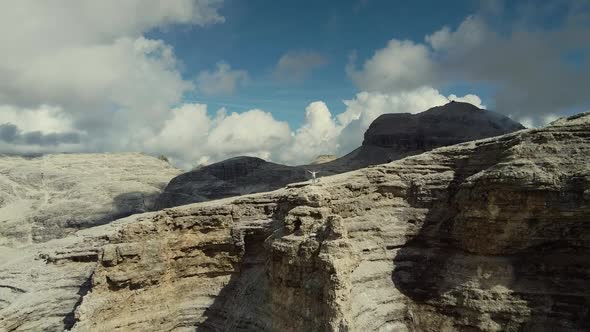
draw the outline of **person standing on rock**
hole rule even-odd
[[[314,184],[320,181],[318,180],[320,179],[316,178],[316,174],[320,172],[318,171],[311,171],[307,170],[311,175],[312,173],[312,184]]]

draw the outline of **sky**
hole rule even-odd
[[[406,1],[366,0],[314,1],[210,0],[82,0],[78,1],[0,0],[0,153],[113,152],[137,151],[166,156],[176,165],[186,169],[240,155],[250,155],[285,164],[305,164],[321,154],[345,155],[361,144],[364,131],[382,113],[415,113],[455,100],[466,101],[482,108],[498,111],[530,127],[542,126],[559,117],[590,110],[590,0],[499,1],[495,0]]]

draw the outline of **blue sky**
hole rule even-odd
[[[467,16],[479,9],[479,4],[474,1],[412,1],[400,6],[399,2],[381,0],[321,1],[266,1],[260,0],[244,1],[234,0],[225,2],[219,11],[226,19],[225,23],[204,28],[187,26],[177,26],[151,31],[147,36],[158,39],[162,39],[174,47],[175,53],[184,63],[182,74],[188,79],[194,78],[198,72],[212,68],[220,61],[225,61],[235,68],[247,70],[252,79],[245,87],[229,95],[208,96],[197,92],[187,93],[186,100],[204,102],[213,106],[224,106],[231,111],[242,111],[254,108],[271,110],[276,117],[291,122],[296,128],[303,120],[305,106],[316,100],[324,100],[336,114],[345,110],[342,100],[351,98],[358,91],[344,70],[351,52],[355,51],[361,59],[370,57],[375,50],[383,47],[392,38],[423,41],[425,36],[445,25],[456,26]],[[279,57],[290,51],[313,51],[325,56],[327,64],[315,70],[304,82],[286,82],[275,79],[272,74]],[[463,94],[481,91],[468,84],[457,84],[447,89],[449,93]]]
[[[176,54],[183,63],[181,73],[188,81],[201,71],[211,69],[220,61],[230,64],[232,68],[248,71],[250,81],[232,94],[209,95],[194,91],[187,93],[184,100],[205,103],[214,107],[224,107],[229,111],[238,112],[256,108],[272,111],[277,119],[288,121],[295,128],[304,121],[304,107],[313,101],[323,100],[335,114],[345,111],[343,100],[352,98],[359,90],[344,70],[353,51],[359,62],[368,59],[391,39],[408,40],[421,44],[426,36],[446,26],[455,29],[471,14],[485,16],[491,29],[501,35],[510,35],[515,25],[527,26],[531,29],[559,29],[571,9],[571,1],[545,2],[546,8],[533,1],[432,1],[422,0],[403,3],[380,0],[322,1],[245,1],[231,0],[224,2],[218,11],[226,18],[224,23],[204,27],[177,25],[154,29],[146,35],[151,38],[164,40],[173,47]],[[325,64],[314,69],[304,80],[294,81],[279,80],[273,75],[278,59],[288,52],[314,52],[324,57]],[[456,79],[437,86],[441,93],[461,95],[472,93],[478,95],[488,107],[495,107],[493,95],[497,88],[496,82]],[[561,54],[564,61],[578,67],[586,60],[588,51],[582,47],[578,49],[565,51]],[[565,114],[577,111],[581,106],[559,110]]]
[[[457,99],[500,112],[530,127],[543,126],[558,117],[590,109],[590,62],[590,0],[560,0],[398,1],[370,0],[326,1],[200,0],[109,0],[51,1],[22,0],[15,3],[0,3],[0,41],[4,47],[0,70],[0,153],[111,152],[139,151],[167,155],[177,165],[187,168],[239,155],[249,155],[287,164],[307,163],[320,153],[342,155],[361,145],[364,130],[382,113],[416,113]],[[18,139],[22,137],[39,137],[36,141]]]

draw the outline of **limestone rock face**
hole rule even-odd
[[[580,331],[590,330],[590,130],[590,116],[561,121],[553,126],[442,148],[394,162],[324,178],[319,184],[297,183],[276,191],[183,206],[121,219],[113,223],[77,232],[71,236],[24,248],[25,256],[10,255],[0,261],[0,296],[0,330],[26,331],[70,329],[74,331]]]
[[[125,154],[57,154],[29,158],[5,156],[0,156],[0,246],[16,247],[35,242],[42,242],[52,239],[61,238],[77,230],[103,224],[128,215],[147,211],[153,207],[154,201],[169,180],[179,174],[179,170],[172,167],[167,163],[146,155],[135,153]]]
[[[289,184],[310,179],[307,170],[318,171],[322,177],[358,169],[372,165],[381,164],[441,147],[477,139],[501,135],[523,129],[522,125],[498,113],[480,109],[468,103],[452,102],[415,115],[409,114],[384,114],[373,122],[365,134],[363,145],[343,157],[323,156],[309,165],[295,166],[286,166],[251,157],[241,157],[229,159],[182,174],[171,181],[157,201],[157,208],[164,208],[245,194],[274,190]]]

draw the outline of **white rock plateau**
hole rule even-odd
[[[9,156],[0,156],[0,246],[16,247],[63,237],[78,230],[108,223],[119,218],[132,214],[149,211],[154,200],[171,178],[179,174],[180,170],[174,168],[167,163],[156,158],[140,153],[124,153],[122,154],[59,154],[28,158]]]

